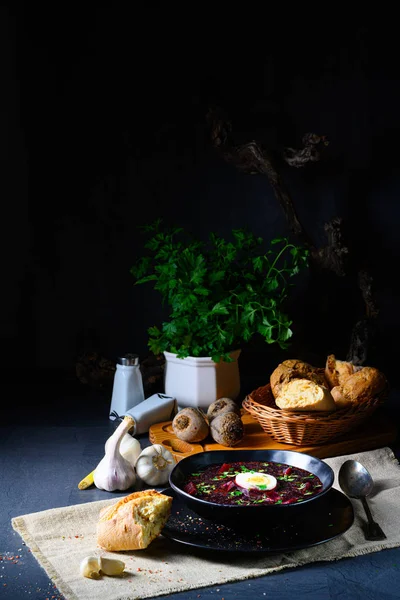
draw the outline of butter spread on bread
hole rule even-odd
[[[292,411],[334,411],[336,408],[335,402],[331,394],[327,388],[316,383],[308,379],[292,379],[281,386],[279,395],[275,398],[275,402],[279,408]]]
[[[119,551],[145,549],[161,532],[169,517],[171,510],[172,498],[154,490],[144,490],[146,491],[135,492],[121,499],[115,504],[102,510],[97,525],[97,542],[99,546],[109,551]]]

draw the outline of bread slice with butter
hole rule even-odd
[[[144,490],[146,491],[135,492],[121,499],[113,505],[102,510],[97,525],[97,542],[99,546],[109,551],[122,551],[144,549],[160,534],[168,519],[171,511],[172,498],[155,490]]]
[[[327,388],[316,383],[308,379],[293,379],[283,384],[278,395],[275,400],[276,405],[283,410],[292,411],[332,411],[336,410],[336,404],[331,394]]]

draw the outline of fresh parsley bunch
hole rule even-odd
[[[149,327],[149,348],[155,355],[165,351],[175,353],[181,358],[189,356],[211,356],[216,363],[221,360],[232,361],[228,353],[239,348],[256,334],[260,334],[268,344],[278,343],[281,348],[288,348],[288,340],[292,336],[291,321],[282,309],[292,283],[290,279],[299,272],[300,268],[307,265],[308,249],[289,243],[288,238],[277,238],[271,241],[268,251],[262,250],[263,239],[243,229],[234,229],[230,241],[211,232],[208,240],[204,242],[195,239],[181,228],[161,228],[163,223],[159,220],[142,228],[151,237],[145,245],[147,252],[131,269],[136,284],[152,282],[170,308],[169,320],[160,326]]]

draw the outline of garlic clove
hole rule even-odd
[[[98,579],[101,577],[100,572],[100,563],[98,557],[88,556],[83,559],[80,564],[80,574],[85,577],[93,579]]]
[[[101,557],[99,560],[101,572],[109,576],[118,576],[122,574],[125,568],[125,563],[120,560]]]
[[[87,556],[80,562],[80,574],[85,577],[93,579],[99,579],[103,573],[108,576],[118,576],[122,574],[125,568],[125,563],[120,560],[101,557]]]

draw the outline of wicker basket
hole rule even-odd
[[[332,412],[291,412],[283,410],[277,407],[270,385],[268,384],[257,389],[247,396],[243,402],[242,406],[247,411],[260,423],[264,431],[277,442],[293,445],[319,445],[348,432],[356,427],[370,417],[375,410],[383,403],[387,396],[387,390],[369,401],[358,405],[354,405]]]

